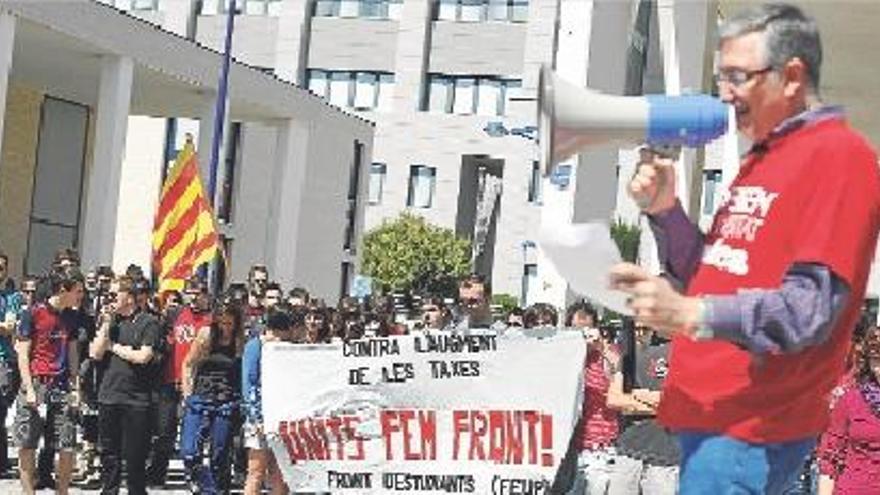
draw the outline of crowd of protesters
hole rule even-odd
[[[564,327],[582,332],[586,345],[582,415],[569,450],[571,476],[562,483],[568,494],[676,494],[680,450],[673,436],[654,420],[668,366],[668,342],[647,328],[637,327],[628,341],[617,320],[603,325],[595,307],[578,301],[562,315],[549,303],[493,312],[490,285],[477,274],[462,279],[456,301],[437,296],[346,298],[331,306],[298,287],[285,293],[262,265],[252,266],[246,283],[233,283],[217,297],[198,276],[186,281],[183,291],[156,294],[141,269],[134,265],[120,275],[104,265],[82,275],[75,250],[61,250],[47,275],[24,278],[17,287],[7,275],[8,258],[0,252],[0,427],[5,428],[7,411],[15,404],[13,438],[18,449],[20,483],[24,494],[46,487],[65,494],[75,478],[81,486],[101,488],[104,493],[118,493],[124,476],[129,494],[143,494],[147,488],[167,485],[169,461],[177,455],[183,461],[188,487],[193,493],[228,493],[232,486],[243,487],[245,493],[289,493],[267,444],[261,419],[260,354],[264,342],[323,343],[367,337],[400,335],[423,331],[486,327],[505,332],[518,327]],[[864,322],[855,333],[850,369],[837,392],[831,424],[805,473],[805,484],[793,493],[853,493],[846,486],[877,485],[877,450],[869,447],[880,429],[880,329]],[[6,429],[0,432],[0,471],[10,475]]]

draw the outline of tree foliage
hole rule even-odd
[[[610,227],[610,233],[612,238],[618,246],[623,260],[633,263],[638,263],[638,258],[641,230],[637,224],[629,224],[618,218]]]
[[[365,234],[363,242],[363,274],[373,277],[375,285],[385,291],[404,291],[450,297],[455,294],[458,279],[470,272],[471,246],[469,240],[458,238],[452,230],[428,224],[423,217],[403,212],[396,220],[386,222]]]

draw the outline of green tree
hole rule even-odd
[[[612,238],[618,246],[623,260],[633,263],[637,263],[638,259],[641,229],[637,224],[628,224],[619,218],[610,226],[610,233]]]
[[[376,287],[383,291],[411,291],[417,293],[451,297],[455,295],[458,279],[470,271],[471,246],[469,240],[458,238],[452,230],[431,225],[422,217],[403,212],[396,220],[386,222],[365,234],[363,242],[363,274],[373,277]]]

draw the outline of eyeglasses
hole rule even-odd
[[[723,83],[728,84],[736,88],[743,86],[755,77],[773,70],[773,66],[767,66],[763,68],[754,70],[734,69],[724,69],[714,76],[716,84],[720,86]]]
[[[437,307],[425,307],[420,310],[424,313],[433,312],[438,312],[441,310]]]

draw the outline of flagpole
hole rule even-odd
[[[209,177],[208,188],[209,200],[212,210],[216,213],[216,198],[217,178],[223,133],[226,117],[229,73],[231,64],[231,53],[235,14],[236,14],[236,0],[229,0],[228,6],[225,39],[221,71],[219,76],[217,98],[215,104],[213,134],[209,167]],[[203,266],[198,269],[201,278],[206,279],[210,277],[207,267]],[[209,285],[213,289],[213,283],[209,281]]]
[[[209,191],[210,203],[214,208],[216,200],[217,175],[219,163],[219,157],[227,108],[228,81],[231,62],[231,53],[236,5],[236,0],[229,0],[227,18],[225,41],[222,66],[219,78],[217,99],[215,105],[213,135],[210,162]]]

